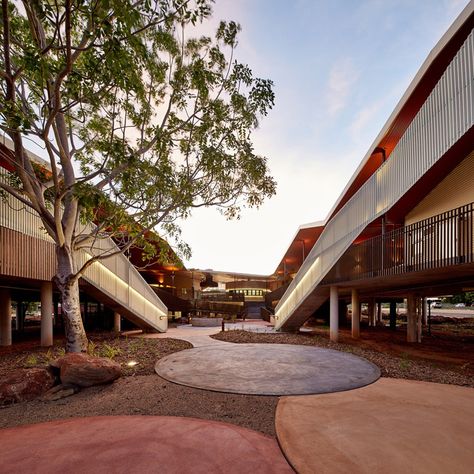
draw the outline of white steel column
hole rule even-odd
[[[422,314],[423,298],[417,298],[416,301],[416,306],[417,336],[417,342],[421,342],[422,336]]]
[[[49,347],[53,345],[53,320],[52,316],[53,310],[53,297],[52,282],[43,282],[41,285],[41,346]]]
[[[427,325],[428,323],[428,307],[427,298],[425,297],[423,298],[422,299],[422,323],[423,325]]]
[[[0,289],[0,346],[8,346],[12,344],[11,312],[11,297],[10,290],[6,289]]]
[[[373,298],[369,300],[368,305],[368,322],[369,326],[375,326],[375,299]]]
[[[352,291],[351,305],[352,307],[352,338],[360,338],[360,303],[358,290],[354,289]]]
[[[416,303],[416,299],[415,295],[411,294],[407,296],[407,342],[417,342],[418,338],[417,318]]]
[[[339,324],[338,303],[338,288],[332,285],[330,288],[330,340],[334,342],[338,342],[338,328]]]
[[[377,305],[377,313],[376,324],[381,323],[382,323],[383,318],[382,317],[382,302],[378,302]]]
[[[114,312],[114,332],[118,333],[121,332],[121,317],[120,313],[116,312]]]

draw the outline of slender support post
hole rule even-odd
[[[422,310],[423,304],[423,298],[417,298],[416,301],[417,302],[416,306],[416,310],[417,334],[417,342],[421,342],[422,338],[422,314],[423,308]]]
[[[41,346],[48,347],[53,345],[53,319],[52,315],[53,311],[53,297],[52,282],[43,282],[41,286]]]
[[[415,295],[411,294],[407,296],[407,342],[417,342],[418,340],[417,315],[416,306],[416,299]]]
[[[369,326],[375,326],[375,300],[372,298],[368,303],[368,318]]]
[[[383,303],[379,302],[377,304],[377,317],[376,321],[377,323],[381,323],[382,321],[382,304]]]
[[[330,340],[334,342],[338,342],[339,313],[338,302],[338,290],[336,286],[331,286],[330,289]]]
[[[428,315],[427,320],[428,318],[428,333],[431,337],[431,301],[429,300],[427,300],[428,308]]]
[[[428,306],[427,299],[427,298],[422,298],[422,323],[423,325],[427,325]]]
[[[20,327],[20,318],[21,306],[21,302],[18,301],[17,304],[16,310],[16,314],[15,327],[16,331],[19,331]]]
[[[390,311],[389,315],[390,321],[390,329],[395,331],[396,329],[397,310],[396,306],[396,302],[390,302]]]
[[[360,337],[360,303],[358,290],[354,289],[352,291],[351,305],[352,307],[352,337],[356,339]]]
[[[12,343],[11,310],[11,297],[10,290],[6,289],[0,289],[0,346],[10,346]]]
[[[22,314],[22,310],[23,304],[21,301],[17,301],[16,312],[16,331],[20,331],[22,328],[22,320],[21,322]]]
[[[114,312],[114,332],[119,333],[121,332],[121,317],[120,313],[116,312]]]

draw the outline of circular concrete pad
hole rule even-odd
[[[247,472],[270,473],[293,473],[274,440],[263,434],[229,424],[189,418],[142,416],[105,417],[76,418],[0,430],[0,454],[2,474],[11,473],[47,473],[51,474],[76,473],[135,473],[140,474],[152,472],[169,473],[239,473]]]
[[[279,443],[287,458],[298,473],[358,474],[363,473],[413,473],[422,474],[445,473],[472,474],[474,464],[474,389],[456,386],[413,381],[382,378],[372,385],[353,391],[312,396],[281,398],[277,407],[276,426]]]
[[[372,383],[381,376],[378,367],[362,358],[338,351],[307,346],[276,344],[223,344],[217,346],[199,347],[172,354],[157,362],[155,370],[160,376],[172,382],[193,387],[216,391],[257,395],[293,395],[325,393],[353,389]]]

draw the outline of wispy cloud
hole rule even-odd
[[[357,142],[360,136],[364,134],[365,130],[384,105],[385,100],[379,100],[374,102],[367,105],[358,111],[354,119],[350,125],[349,128],[352,139]]]
[[[328,83],[326,97],[327,112],[332,117],[333,117],[345,108],[352,88],[358,77],[358,72],[355,67],[352,59],[346,58],[334,64],[329,73]]]

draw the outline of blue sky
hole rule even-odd
[[[264,274],[272,273],[286,250],[300,224],[324,219],[430,51],[466,5],[467,0],[216,0],[213,20],[206,27],[210,32],[219,19],[234,19],[243,25],[236,57],[251,67],[255,75],[272,79],[275,83],[276,105],[254,136],[254,142],[257,152],[268,157],[271,170],[278,183],[277,195],[258,209],[245,210],[239,221],[226,221],[215,209],[201,209],[183,224],[183,237],[191,246],[194,256],[185,264],[189,268],[200,268]]]

